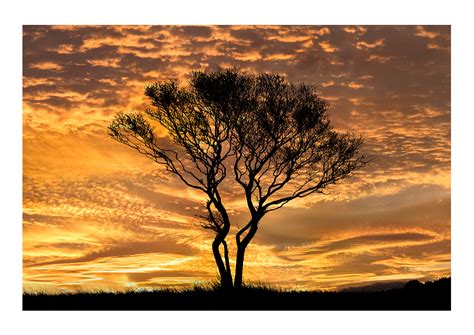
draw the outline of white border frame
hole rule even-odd
[[[141,0],[127,1],[91,1],[71,2],[47,0],[43,1],[19,1],[3,5],[0,23],[3,39],[1,93],[7,104],[2,106],[3,129],[0,133],[2,146],[1,201],[2,214],[1,271],[1,325],[5,333],[24,334],[121,334],[154,332],[158,333],[239,334],[243,332],[273,334],[328,333],[335,334],[413,334],[417,333],[444,334],[461,329],[463,334],[474,327],[469,321],[473,310],[473,245],[472,194],[472,155],[473,113],[470,99],[473,76],[472,65],[473,35],[469,2],[423,1],[372,1],[368,0],[346,1],[260,1],[256,0],[226,1],[207,0],[162,2]],[[21,184],[22,140],[21,136],[22,42],[22,24],[315,24],[452,24],[452,251],[453,303],[451,312],[138,312],[43,312],[21,312],[21,221],[22,191]]]

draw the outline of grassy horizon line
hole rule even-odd
[[[188,287],[181,287],[172,285],[159,287],[138,287],[119,289],[99,288],[95,289],[81,288],[73,290],[69,289],[51,291],[39,288],[35,289],[23,290],[23,295],[68,295],[91,294],[130,294],[153,293],[158,293],[162,292],[179,294],[199,291],[204,292],[212,292],[225,290],[217,279],[200,282]],[[354,286],[348,286],[333,290],[327,289],[299,289],[284,287],[259,281],[253,282],[252,281],[244,282],[242,288],[238,289],[234,288],[234,290],[258,290],[279,293],[302,293],[306,292],[313,293],[333,293],[359,291],[365,289],[370,292],[370,287],[380,285],[380,289],[372,289],[372,291],[382,291],[401,288],[409,282],[417,282],[422,285],[426,285],[431,283],[435,284],[441,281],[447,280],[451,281],[451,277],[441,277],[434,280],[429,280],[422,282],[416,279],[403,280],[397,281],[387,281],[373,282],[361,285],[354,284]],[[398,286],[390,287],[390,284],[399,284]],[[387,287],[383,287],[385,284]]]

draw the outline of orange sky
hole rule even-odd
[[[23,107],[23,233],[24,287],[28,289],[152,287],[166,285],[187,285],[215,278],[216,271],[210,247],[212,234],[199,228],[195,215],[199,213],[204,199],[200,194],[186,188],[147,159],[107,137],[106,130],[115,113],[143,109],[147,103],[143,91],[147,83],[172,78],[184,80],[190,70],[236,66],[248,72],[271,72],[286,75],[289,81],[315,84],[331,105],[331,116],[337,129],[359,132],[367,138],[365,149],[375,160],[354,177],[331,189],[328,195],[310,197],[267,215],[246,254],[245,279],[301,289],[330,289],[378,281],[414,278],[431,279],[450,274],[450,26],[198,26],[24,26]],[[240,194],[229,194],[227,199],[234,223],[241,224],[246,220]]]

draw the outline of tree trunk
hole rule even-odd
[[[227,243],[224,239],[222,243],[224,247],[224,256],[226,271],[228,276],[227,281],[231,288],[233,286],[231,269],[229,259]]]
[[[253,220],[250,225],[250,228],[246,236],[240,241],[239,239],[240,233],[237,237],[237,250],[236,263],[234,283],[234,288],[241,288],[243,281],[243,271],[245,251],[252,238],[253,238],[258,228],[258,220]],[[245,231],[245,229],[242,231],[241,232]]]
[[[212,244],[212,249],[213,253],[219,273],[222,287],[225,288],[231,288],[232,286],[232,278],[230,272],[230,268],[229,271],[228,271],[222,259],[219,248],[221,243],[219,236],[217,236],[214,240]]]
[[[242,246],[239,246],[237,251],[236,262],[235,272],[234,287],[239,289],[242,285],[243,275],[243,266],[245,251],[246,247]]]
[[[211,202],[221,215],[225,227],[220,228],[218,224],[219,229],[216,232],[217,234],[212,244],[212,248],[217,267],[218,267],[221,283],[221,288],[232,288],[233,284],[231,270],[229,261],[227,244],[225,240],[230,228],[230,223],[227,212],[221,201],[220,195],[215,188],[213,192],[208,193],[210,200],[207,204],[207,208],[210,216],[213,220],[213,222],[216,222],[213,214],[211,208]],[[220,245],[223,244],[224,249],[224,253],[225,265],[220,252]]]

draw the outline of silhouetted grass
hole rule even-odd
[[[437,281],[423,284],[416,281],[409,282],[402,288],[376,292],[356,292],[346,291],[334,292],[286,290],[261,284],[248,284],[237,290],[223,290],[215,283],[197,286],[189,289],[168,288],[149,291],[113,292],[106,292],[102,291],[59,294],[47,294],[39,292],[23,294],[23,310],[30,310],[451,310],[451,278],[444,278]]]

